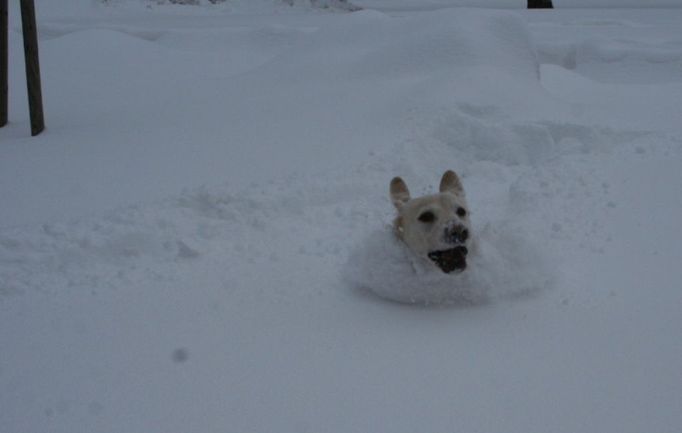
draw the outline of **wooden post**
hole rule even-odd
[[[0,127],[6,126],[8,119],[8,0],[0,0]]]
[[[528,9],[552,9],[553,7],[552,0],[528,0],[527,5]]]
[[[21,9],[25,62],[31,126],[31,132],[32,136],[37,135],[44,130],[44,121],[40,75],[38,48],[38,43],[34,4],[34,0],[21,0]]]

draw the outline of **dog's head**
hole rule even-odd
[[[469,252],[471,240],[469,216],[464,191],[459,178],[455,172],[448,170],[443,174],[440,184],[439,193],[412,199],[406,184],[400,177],[395,177],[390,184],[390,197],[398,212],[394,224],[397,234],[416,255],[430,259],[445,273],[460,272],[466,269],[466,257]]]

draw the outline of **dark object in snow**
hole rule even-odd
[[[468,253],[468,249],[464,246],[459,246],[447,250],[435,251],[428,253],[428,257],[445,273],[449,273],[453,271],[461,272],[465,270],[467,265],[466,261],[466,257]]]
[[[33,0],[21,0],[21,11],[26,73],[27,81],[31,129],[32,136],[38,135],[44,128],[44,122],[40,74],[38,48],[38,41],[34,2]]]
[[[189,353],[187,349],[183,348],[179,348],[175,350],[174,350],[172,354],[172,360],[177,363],[182,363],[187,361],[189,357]]]
[[[177,253],[177,257],[181,259],[190,259],[198,257],[201,254],[197,250],[189,246],[184,242],[180,240],[177,240],[177,245],[178,249]]]
[[[0,0],[0,127],[1,127],[7,124],[8,116],[8,0]]]
[[[20,4],[21,12],[26,74],[28,91],[31,131],[32,136],[37,135],[44,130],[44,122],[40,74],[38,50],[38,42],[34,0],[21,0]],[[8,25],[7,16],[7,0],[0,0],[0,50],[2,59],[0,61],[0,127],[7,123],[7,97],[8,93],[7,72],[8,45],[7,40]]]
[[[528,0],[527,7],[529,9],[552,9],[553,7],[552,0]]]

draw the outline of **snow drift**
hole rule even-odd
[[[382,298],[408,304],[441,305],[484,302],[498,298],[527,295],[550,287],[551,279],[543,259],[535,248],[503,225],[496,228],[489,224],[476,236],[476,246],[469,255],[467,269],[460,273],[446,274],[432,264],[416,257],[394,234],[391,227],[375,231],[352,251],[344,272],[345,279],[357,288],[371,291]]]

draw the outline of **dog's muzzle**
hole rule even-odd
[[[465,246],[461,245],[450,249],[430,252],[429,251],[428,256],[443,272],[448,273],[455,271],[457,272],[461,272],[465,270],[467,265],[466,261],[466,257],[468,253],[468,249]]]
[[[444,231],[443,238],[447,243],[452,244],[464,244],[469,236],[469,231],[462,225],[451,225],[453,226],[446,227]]]

